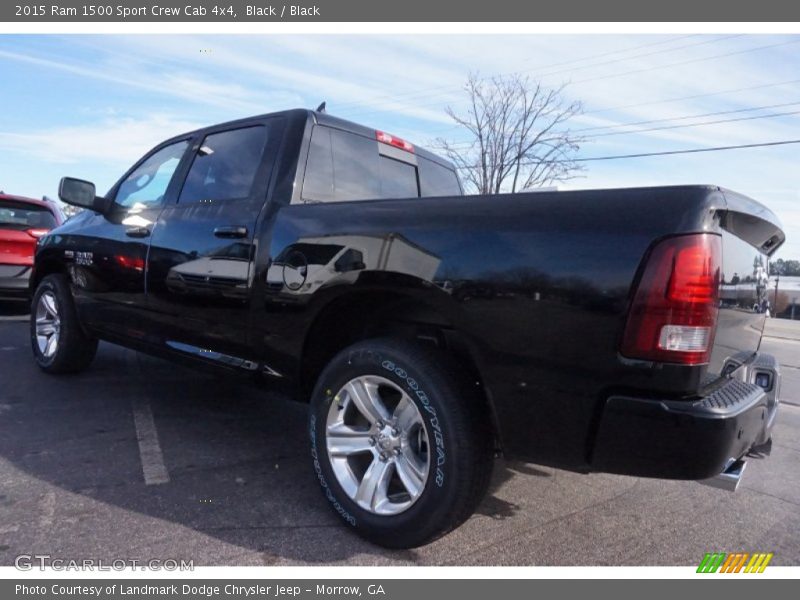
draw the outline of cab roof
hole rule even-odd
[[[252,116],[207,126],[175,137],[174,139],[205,132],[207,130],[222,128],[244,124],[251,121],[268,117],[281,116],[291,120],[304,120],[371,138],[375,137],[377,129],[372,128],[331,115],[326,112],[319,112],[308,109],[298,108]],[[455,167],[451,162],[436,154],[411,142],[414,146],[414,154],[437,163],[455,172]]]

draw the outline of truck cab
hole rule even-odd
[[[102,212],[85,211],[62,230],[67,247],[75,245],[70,266],[77,307],[86,326],[102,334],[158,347],[173,345],[205,347],[202,336],[211,331],[220,352],[236,355],[249,354],[251,325],[251,295],[262,285],[274,286],[274,278],[295,267],[272,255],[266,278],[255,282],[256,264],[272,244],[270,223],[282,205],[455,195],[463,193],[452,164],[397,137],[314,111],[294,110],[230,122],[178,136],[161,143],[139,160],[103,197]],[[33,290],[46,270],[46,266],[31,282]],[[314,263],[296,268],[316,270]],[[81,231],[78,237],[69,236],[70,231]],[[283,252],[290,259],[299,255]]]

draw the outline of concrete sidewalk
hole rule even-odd
[[[785,319],[771,318],[766,320],[764,335],[768,337],[776,337],[790,339],[800,342],[800,320],[791,320]]]
[[[782,385],[780,399],[785,403],[800,406],[800,321],[772,318],[767,320],[761,345],[760,350],[775,355],[781,365]]]

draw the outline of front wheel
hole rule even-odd
[[[53,274],[45,277],[38,286],[34,295],[31,308],[30,326],[31,344],[35,360],[43,371],[56,374],[77,372],[87,368],[94,358],[98,344],[97,340],[88,336],[81,327],[66,277],[60,274]]]
[[[455,528],[472,514],[487,490],[493,461],[492,440],[484,404],[457,365],[437,350],[403,340],[377,339],[357,343],[336,355],[319,378],[311,401],[310,428],[313,464],[323,492],[337,514],[358,533],[376,544],[393,548],[408,548],[427,543]]]

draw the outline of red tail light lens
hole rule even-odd
[[[122,267],[128,269],[132,269],[138,271],[143,271],[145,266],[144,259],[140,257],[131,257],[123,255],[116,255],[115,258],[118,264]]]
[[[721,264],[721,241],[717,234],[693,234],[667,239],[655,246],[647,261],[631,305],[620,351],[625,356],[638,359],[685,364],[702,364],[708,362],[713,341],[717,318]]]
[[[30,235],[30,236],[37,239],[42,237],[48,233],[50,229],[38,228],[32,228],[25,231]]]

